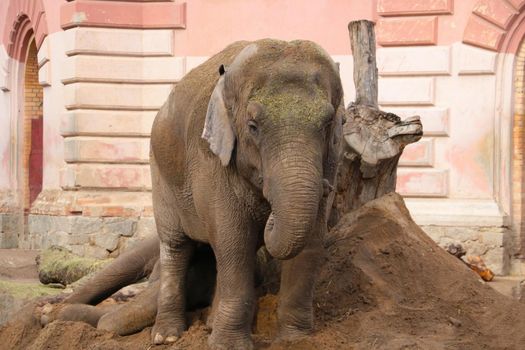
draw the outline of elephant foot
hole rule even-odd
[[[244,335],[234,336],[231,334],[224,334],[217,332],[213,331],[210,336],[208,340],[208,345],[211,349],[216,350],[253,350],[254,348],[253,342],[250,335]]]
[[[57,319],[59,313],[62,309],[65,306],[62,304],[44,304],[40,311],[40,323],[43,328],[56,319]]]
[[[151,335],[151,339],[152,343],[156,345],[173,343],[179,338],[186,329],[186,326],[184,322],[180,322],[165,320],[157,320],[152,328]]]
[[[314,328],[313,315],[312,309],[306,306],[305,308],[283,309],[279,311],[279,330],[277,338],[278,340],[287,341],[296,341],[305,337],[312,333]]]
[[[311,334],[313,330],[311,328],[307,329],[294,327],[290,326],[282,326],[280,327],[275,343],[286,342],[294,342],[303,339]]]

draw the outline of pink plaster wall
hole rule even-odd
[[[62,31],[60,24],[60,7],[68,2],[65,0],[42,0],[46,12],[46,16],[48,27],[48,33],[51,34],[55,32]]]
[[[265,0],[252,0],[248,1],[230,0],[192,0],[187,2],[187,26],[185,30],[175,30],[175,56],[208,56],[219,51],[233,41],[240,40],[252,40],[269,37],[273,37],[286,40],[299,39],[309,39],[317,42],[331,54],[348,54],[350,50],[349,40],[346,28],[349,21],[357,19],[374,19],[375,7],[375,1],[323,0],[310,1],[298,0],[277,1]]]
[[[38,4],[37,1],[41,3],[44,8],[45,14],[43,23],[46,28],[38,28],[38,32],[45,32],[49,34],[62,30],[60,26],[60,7],[68,1],[64,0],[31,0],[30,6],[22,5],[22,0],[0,0],[0,36],[1,44],[7,47],[9,40],[9,34],[13,25],[12,21],[16,18],[10,18],[8,10],[10,6],[17,5],[21,8],[38,8],[38,5],[33,5],[34,4]],[[37,20],[34,18],[30,18],[33,31],[35,31],[36,23],[32,23]],[[27,15],[33,14],[32,12]]]

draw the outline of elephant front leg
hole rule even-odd
[[[181,239],[176,243],[167,244],[166,242],[161,242],[160,247],[160,288],[157,306],[157,314],[152,332],[152,340],[154,344],[158,344],[174,342],[186,329],[185,310],[185,304],[186,274],[189,262],[193,249],[193,244],[187,237],[180,237]]]
[[[282,262],[281,283],[279,294],[278,318],[279,322],[279,339],[284,340],[293,340],[305,336],[313,331],[314,316],[313,309],[313,298],[315,279],[321,264],[324,251],[320,240],[316,240],[309,243],[299,255],[292,259]]]
[[[253,317],[255,302],[254,279],[255,245],[247,241],[245,236],[241,242],[229,242],[225,244],[217,244],[216,254],[218,275],[217,282],[216,297],[214,301],[216,305],[213,317],[213,329],[208,342],[211,348],[216,349],[253,349],[253,344],[251,338],[251,325]]]

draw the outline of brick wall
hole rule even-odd
[[[513,208],[512,212],[514,228],[516,235],[516,242],[520,256],[525,256],[525,223],[523,219],[523,213],[525,209],[525,191],[524,180],[525,172],[523,171],[524,163],[524,155],[525,141],[524,134],[525,130],[524,126],[525,122],[525,93],[524,89],[525,77],[525,45],[523,42],[516,56],[514,88],[515,111],[513,129],[513,140],[512,199]]]
[[[29,177],[29,162],[32,144],[31,143],[32,135],[31,124],[31,120],[42,118],[43,114],[43,90],[39,83],[38,74],[37,49],[34,41],[33,40],[29,47],[26,62],[24,80],[24,155],[23,159],[24,179],[24,208],[29,209],[30,204]]]

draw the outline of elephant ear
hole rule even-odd
[[[233,150],[235,141],[235,137],[224,99],[224,78],[225,68],[221,65],[219,71],[221,75],[212,93],[208,106],[202,137],[203,138],[208,141],[211,151],[218,156],[223,166],[227,166],[229,164]]]

